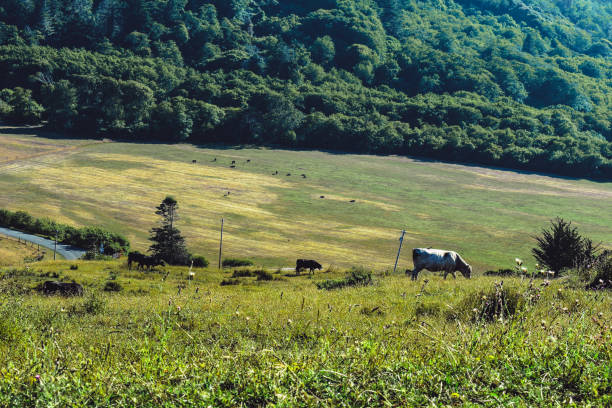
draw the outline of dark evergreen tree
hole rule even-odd
[[[567,222],[561,218],[557,218],[551,222],[551,229],[543,229],[541,235],[536,237],[537,247],[532,249],[532,252],[537,261],[554,272],[556,277],[564,268],[569,268],[576,267],[595,256],[597,251],[597,245],[593,245],[591,240],[580,235],[576,227],[572,227],[571,222]]]
[[[178,203],[172,196],[167,196],[157,208],[156,214],[162,216],[161,226],[152,228],[150,240],[153,242],[149,249],[153,256],[163,260],[167,263],[175,265],[184,265],[188,263],[190,255],[186,248],[184,239],[181,235],[180,231],[174,226],[178,218]]]

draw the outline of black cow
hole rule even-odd
[[[64,296],[83,296],[83,287],[79,284],[75,282],[45,281],[41,287],[41,291],[46,295],[51,295],[58,294]]]
[[[165,262],[161,259],[154,257],[145,256],[143,260],[139,262],[139,268],[145,269],[143,268],[145,267],[149,270],[157,266],[165,266]]]
[[[192,160],[192,163],[195,164],[197,163],[197,160],[193,159],[195,160]]]
[[[128,253],[128,269],[131,269],[132,263],[135,262],[141,265],[144,260],[147,256],[136,251],[133,252]]]
[[[314,260],[298,259],[296,262],[296,273],[298,274],[304,269],[308,269],[310,273],[314,273],[315,268],[316,269],[320,270],[322,269],[322,265],[318,263],[318,262]]]

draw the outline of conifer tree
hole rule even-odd
[[[175,223],[178,219],[178,203],[172,196],[167,196],[157,208],[156,214],[162,216],[161,227],[155,227],[151,229],[151,236],[149,239],[154,243],[150,246],[149,250],[154,256],[170,264],[179,265],[183,265],[188,263],[190,256],[186,248],[184,239],[181,235],[180,231],[175,227]]]

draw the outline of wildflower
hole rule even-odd
[[[543,320],[541,322],[542,327],[546,327],[546,322],[547,321]]]
[[[177,306],[177,311],[180,312],[181,311],[181,307],[179,306]]]
[[[524,263],[523,262],[521,259],[517,258],[515,258],[515,261],[519,267],[520,266]]]
[[[526,273],[527,273],[528,269],[525,267],[521,267],[521,272]]]
[[[451,393],[451,398],[454,399],[458,399],[462,398],[460,396],[460,394],[459,394],[455,392],[456,393]]]
[[[288,325],[291,325],[292,324],[292,320],[290,319],[288,319],[287,322]]]
[[[478,309],[476,308],[475,307],[472,311],[475,313],[478,313]]]
[[[599,318],[602,318],[603,317],[603,313],[601,312],[599,312],[598,315]]]
[[[38,375],[36,375],[33,377],[37,380],[36,381],[40,382],[40,375],[36,374]]]
[[[247,322],[250,321],[250,317],[246,317],[246,320]]]
[[[482,300],[486,300],[487,299],[486,295],[483,295],[482,298]]]
[[[562,310],[564,312],[568,312],[568,308],[567,307],[563,307]]]
[[[554,271],[550,270],[549,269],[547,273],[550,275],[554,275],[556,273]]]

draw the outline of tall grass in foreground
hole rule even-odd
[[[130,272],[116,262],[80,263],[78,270],[69,270],[69,263],[41,264],[30,270],[5,270],[0,281],[0,406],[185,406],[405,406],[413,405],[558,406],[579,405],[608,406],[612,403],[612,341],[610,329],[612,297],[609,292],[591,292],[574,288],[561,281],[479,277],[469,280],[446,280],[427,274],[415,284],[402,275],[372,276],[374,285],[328,291],[318,290],[314,284],[324,277],[288,277],[281,281],[256,281],[257,277],[239,276],[239,285],[221,286],[220,282],[234,273],[198,269],[190,282],[185,268],[172,268],[165,273]],[[30,289],[52,272],[64,279],[75,278],[86,285],[85,298],[53,298],[35,294]],[[124,290],[109,294],[101,290],[109,274]],[[344,270],[323,275],[326,279],[346,276]]]

